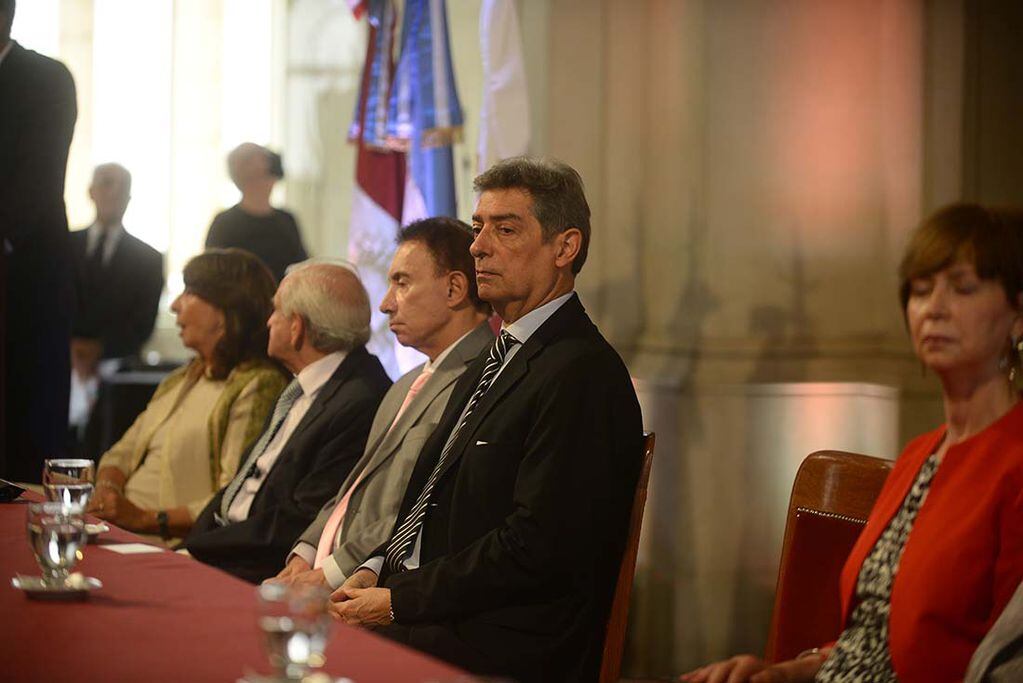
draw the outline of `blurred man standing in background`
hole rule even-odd
[[[95,222],[86,229],[71,233],[71,244],[75,270],[76,305],[72,325],[71,354],[72,370],[70,421],[73,427],[83,428],[87,421],[98,390],[99,376],[116,370],[121,359],[137,357],[143,345],[153,332],[164,282],[162,255],[143,241],[128,233],[122,223],[131,195],[131,174],[120,164],[108,163],[95,167],[89,195],[95,206]],[[107,362],[101,372],[100,360]]]

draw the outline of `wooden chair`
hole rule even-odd
[[[879,458],[837,451],[819,451],[808,455],[798,470],[791,494],[766,657],[770,661],[780,661],[792,658],[805,650],[836,639],[841,630],[839,578],[846,559],[862,529],[893,463]]]
[[[616,683],[619,679],[627,627],[629,606],[636,564],[641,529],[648,489],[649,478],[655,443],[655,434],[647,431],[644,435],[643,458],[630,518],[629,529],[606,629],[599,681],[603,683]]]

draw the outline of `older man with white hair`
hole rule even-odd
[[[291,546],[347,476],[363,452],[375,412],[391,383],[377,358],[364,348],[369,336],[370,311],[367,294],[357,275],[349,268],[338,263],[307,262],[291,268],[274,296],[274,310],[267,324],[270,331],[268,353],[296,376],[282,393],[262,433],[245,456],[235,478],[216,495],[200,515],[183,546],[193,557],[254,583],[279,573]]]

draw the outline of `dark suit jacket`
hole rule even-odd
[[[283,568],[285,558],[299,536],[316,517],[321,507],[336,491],[362,454],[376,410],[391,383],[377,357],[360,347],[348,354],[322,389],[279,455],[256,495],[246,520],[221,527],[214,518],[226,489],[222,489],[203,510],[183,545],[196,558],[254,583],[274,575]]]
[[[424,526],[419,569],[380,577],[381,584],[390,589],[396,624],[382,631],[409,644],[478,673],[510,675],[520,681],[594,681],[598,673],[605,625],[622,554],[641,457],[642,427],[639,407],[626,367],[589,319],[574,295],[532,335],[505,367],[463,428],[431,497],[431,508]],[[480,376],[488,354],[482,354],[460,379],[437,429],[424,446],[398,516],[399,525],[423,487]]]
[[[72,336],[99,339],[103,344],[103,358],[116,358],[136,355],[153,331],[164,282],[162,255],[144,242],[126,232],[121,235],[116,248],[103,270],[103,280],[92,283],[88,282],[87,263],[88,229],[71,233],[71,245],[75,266],[75,279],[77,304],[72,326]]]
[[[0,67],[0,284],[1,335],[4,339],[4,395],[2,452],[0,456],[0,473],[9,478],[39,481],[43,458],[60,453],[65,445],[70,374],[70,321],[73,302],[70,253],[63,193],[67,157],[77,112],[73,79],[64,64],[27,50],[15,42]]]

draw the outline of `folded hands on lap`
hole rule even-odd
[[[679,680],[683,683],[811,683],[826,658],[828,650],[822,649],[809,655],[773,664],[751,655],[741,655],[707,665],[680,676]]]
[[[329,609],[333,617],[348,624],[365,626],[384,625],[392,623],[390,589],[376,587],[378,576],[368,569],[360,569],[347,579],[344,584],[331,595]]]

